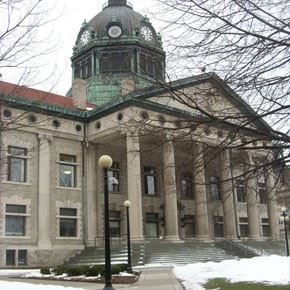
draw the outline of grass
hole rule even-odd
[[[217,279],[213,279],[203,285],[204,288],[210,290],[210,289],[221,290],[285,290],[289,290],[290,289],[290,285],[267,285],[258,283],[246,282],[231,283],[225,279],[221,279],[219,278]]]

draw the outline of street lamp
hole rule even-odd
[[[282,207],[281,210],[282,211],[280,216],[280,220],[284,225],[285,238],[286,246],[286,255],[289,256],[289,246],[288,242],[287,227],[287,223],[289,220],[288,212],[286,208],[287,207]]]
[[[105,245],[105,285],[104,290],[115,290],[112,286],[111,262],[110,236],[109,219],[109,204],[108,183],[108,169],[111,167],[113,162],[111,157],[107,155],[103,155],[99,158],[98,162],[99,166],[103,169],[104,175],[104,213]]]
[[[132,270],[131,253],[131,249],[130,232],[130,228],[129,213],[129,209],[131,205],[131,201],[130,200],[126,200],[124,203],[124,207],[126,208],[127,222],[127,248],[128,254],[127,271],[128,273],[132,273],[133,272]]]

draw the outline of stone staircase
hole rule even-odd
[[[70,258],[69,260],[65,262],[65,265],[75,266],[82,265],[86,265],[105,264],[105,252],[104,248],[89,247],[84,250],[75,256]],[[111,264],[127,264],[127,247],[123,246],[119,247],[115,247],[111,249]],[[132,263],[134,266],[139,265],[143,265],[144,251],[144,244],[135,244],[131,246]]]
[[[171,243],[164,241],[152,241],[147,243],[145,247],[144,264],[160,264],[164,265],[169,264],[184,264],[200,262],[214,261],[218,262],[226,259],[230,259],[237,258],[236,256],[229,254],[223,249],[219,247],[214,243],[210,243],[204,242],[193,241],[181,243]]]

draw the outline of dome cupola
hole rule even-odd
[[[162,48],[161,36],[157,33],[147,17],[142,15],[134,10],[131,4],[125,0],[110,0],[103,6],[103,10],[94,17],[88,22],[84,21],[79,32],[73,51],[72,61],[73,73],[73,79],[86,79],[87,100],[99,105],[111,100],[114,97],[126,94],[124,87],[127,87],[128,92],[151,85],[157,80],[164,80],[165,58],[165,54]]]

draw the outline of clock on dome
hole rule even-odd
[[[91,39],[91,32],[87,30],[83,31],[80,37],[80,45],[82,45],[82,46],[87,44]]]
[[[108,31],[108,35],[112,38],[117,38],[121,36],[122,32],[122,30],[120,26],[118,25],[113,25],[109,27]]]
[[[154,36],[152,30],[147,26],[142,26],[140,30],[141,38],[146,41],[149,42],[151,42],[154,38]]]

